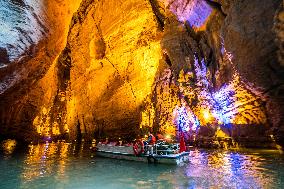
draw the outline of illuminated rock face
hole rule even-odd
[[[81,130],[86,135],[93,135],[101,129],[103,129],[101,136],[105,133],[109,136],[133,135],[134,136],[138,133],[138,129],[140,118],[140,112],[139,107],[147,95],[151,94],[151,90],[161,57],[161,52],[159,37],[160,33],[150,4],[144,1],[130,1],[121,2],[113,1],[104,1],[98,2],[81,7],[73,19],[68,38],[68,43],[70,50],[71,63],[70,76],[70,84],[67,90],[67,113],[66,122],[69,126],[78,124],[78,119],[82,127]],[[71,133],[76,133],[76,127],[71,127]]]
[[[72,139],[83,133],[86,138],[109,136],[131,138],[148,129],[175,136],[178,130],[182,130],[191,141],[195,140],[201,143],[216,137],[231,137],[236,141],[248,146],[253,142],[257,145],[261,143],[281,142],[283,130],[283,77],[281,36],[283,16],[280,9],[280,2],[271,0],[265,3],[247,1],[235,2],[223,0],[217,1],[183,0],[153,0],[145,1],[139,0],[119,1],[111,0],[105,1],[85,0],[81,2],[61,3],[52,2],[43,4],[41,9],[48,14],[40,16],[45,19],[44,26],[47,30],[45,34],[41,35],[32,57],[26,57],[18,63],[9,63],[5,54],[5,50],[1,51],[1,60],[6,60],[4,69],[0,67],[0,101],[1,129],[6,135],[30,138],[68,136]],[[40,32],[43,26],[36,26]]]
[[[44,107],[50,107],[53,102],[54,96],[57,89],[57,73],[56,59],[65,46],[70,22],[74,11],[76,11],[80,3],[78,0],[70,1],[52,1],[13,1],[15,6],[17,6],[24,11],[35,10],[36,7],[32,8],[24,9],[30,3],[37,5],[41,12],[41,17],[45,18],[43,24],[37,25],[31,25],[30,20],[26,20],[25,17],[17,17],[19,23],[25,26],[22,30],[15,25],[10,25],[11,33],[23,38],[30,38],[33,34],[33,27],[38,27],[37,30],[47,29],[43,36],[37,36],[39,41],[29,45],[23,49],[27,53],[21,54],[22,58],[9,64],[6,62],[4,67],[0,68],[0,115],[1,135],[8,137],[15,137],[22,140],[32,140],[38,137],[36,129],[33,125],[33,121],[36,117],[38,112],[47,108]],[[9,56],[20,43],[13,44],[12,41],[7,41],[16,47],[9,52],[9,47],[8,49]],[[23,29],[29,30],[28,34],[22,33]],[[26,14],[32,14],[34,20],[35,16],[32,11]],[[13,15],[13,10],[9,10],[9,15]],[[7,38],[11,35],[9,31],[6,36]],[[28,46],[33,47],[32,52]],[[1,42],[6,42],[1,37]],[[46,122],[46,118],[41,121]],[[4,22],[1,17],[1,23]],[[18,6],[18,2],[22,2]]]
[[[283,120],[283,108],[274,106],[276,102],[283,102],[281,95],[281,81],[283,82],[281,62],[276,59],[276,51],[270,50],[276,48],[275,43],[270,43],[267,47],[262,44],[274,39],[272,31],[274,14],[280,2],[272,2],[268,8],[264,5],[255,3],[253,8],[262,10],[249,12],[253,9],[241,8],[249,2],[229,3],[224,1],[218,2],[222,5],[213,3],[205,4],[199,1],[178,1],[164,2],[169,9],[169,15],[174,14],[178,20],[185,23],[183,29],[177,29],[179,24],[172,20],[165,24],[164,36],[161,43],[170,64],[170,75],[167,71],[155,84],[154,92],[149,98],[148,109],[144,110],[142,118],[142,126],[151,125],[155,130],[155,127],[169,134],[175,134],[174,128],[183,130],[191,140],[195,140],[200,144],[209,143],[215,138],[220,137],[218,130],[219,126],[223,130],[224,136],[231,137],[242,145],[251,146],[252,137],[255,146],[263,146],[278,137],[278,142],[281,142],[282,128],[278,121]],[[270,28],[260,32],[258,24],[267,21],[263,19],[270,19]],[[249,14],[254,15],[259,22],[245,21]],[[276,73],[267,69],[270,63],[278,66]],[[272,83],[278,83],[277,87],[272,90],[278,91],[277,95],[267,92],[276,85]],[[259,15],[264,9],[266,13],[265,18]],[[265,58],[256,51],[268,54]],[[256,45],[249,49],[251,42]],[[252,38],[250,33],[254,33],[257,35]],[[274,135],[271,140],[267,135]],[[241,17],[243,21],[236,24]],[[243,30],[248,27],[251,31]],[[271,122],[275,117],[277,121]],[[273,124],[277,131],[273,130]]]

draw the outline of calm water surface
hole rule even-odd
[[[180,166],[147,164],[138,162],[101,158],[97,157],[89,151],[89,144],[84,144],[78,145],[66,143],[54,143],[35,145],[31,145],[24,150],[19,151],[14,147],[14,143],[10,141],[2,144],[0,159],[0,188],[5,189],[24,188],[31,189],[36,188],[40,189],[83,188],[108,188],[112,189],[143,188],[211,188],[284,188],[284,157],[275,151],[254,151],[237,152],[217,150],[211,151],[198,149],[190,152],[190,163]]]

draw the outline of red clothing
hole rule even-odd
[[[180,153],[186,151],[186,147],[184,139],[184,136],[182,132],[180,140],[180,152],[179,150]]]
[[[148,140],[147,139],[148,144],[152,145],[155,144],[156,140],[155,136],[152,134],[150,134]]]
[[[161,134],[157,134],[157,139],[159,140],[164,139],[164,136]]]

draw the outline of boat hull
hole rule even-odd
[[[121,153],[117,152],[105,151],[99,150],[97,151],[96,152],[97,157],[98,156],[116,159],[120,159],[132,161],[136,161],[149,163],[153,163],[170,164],[179,165],[189,161],[189,152],[185,152],[177,154],[165,155],[144,155],[136,156],[133,154]]]

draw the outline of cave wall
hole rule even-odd
[[[169,111],[174,113],[169,115],[170,125],[162,124],[162,126],[175,128],[178,124],[183,126],[186,131],[201,141],[218,137],[216,131],[219,127],[236,141],[248,146],[254,141],[254,146],[261,146],[274,140],[283,144],[283,127],[279,120],[283,120],[283,96],[282,92],[283,82],[283,70],[279,45],[280,41],[276,37],[280,33],[279,22],[279,10],[284,9],[280,1],[261,3],[254,1],[217,1],[217,3],[210,1],[206,3],[198,1],[164,1],[170,11],[167,15],[168,21],[165,26],[169,28],[169,33],[166,29],[162,44],[171,62],[171,68],[172,74],[169,81],[173,86],[171,91],[179,96],[179,102],[173,102],[173,96],[168,98],[170,106],[166,105],[164,94],[154,93],[154,107],[160,116],[160,120],[156,121],[156,126],[160,127]],[[175,15],[178,21],[183,22],[183,27],[185,31],[175,34],[175,19],[171,20],[171,14]],[[162,84],[155,87],[164,88]]]
[[[227,14],[222,31],[224,37],[225,47],[232,55],[232,61],[235,68],[240,75],[242,80],[250,91],[261,99],[266,110],[267,122],[269,129],[269,133],[272,135],[273,141],[276,136],[276,140],[283,144],[283,81],[284,77],[283,70],[283,61],[281,58],[281,40],[279,36],[284,31],[279,28],[279,16],[282,9],[283,12],[283,2],[279,1],[268,1],[261,3],[258,1],[239,1],[228,2],[224,1],[220,3],[224,4],[228,7],[223,11]]]
[[[190,139],[203,143],[219,137],[232,137],[236,141],[248,146],[262,146],[275,141],[283,144],[284,129],[283,122],[283,53],[282,42],[283,4],[279,1],[268,0],[264,2],[245,0],[241,1],[213,0],[200,1],[196,0],[177,0],[173,1],[163,0],[131,0],[123,2],[113,1],[83,0],[79,7],[79,2],[63,3],[50,2],[44,6],[47,10],[46,24],[50,31],[47,36],[37,44],[33,56],[25,57],[20,61],[12,63],[7,67],[0,69],[1,88],[0,113],[1,133],[12,136],[36,138],[45,136],[53,137],[64,135],[74,139],[78,133],[78,126],[86,138],[111,136],[112,137],[135,136],[148,129],[175,136],[179,129],[184,131]]]
[[[36,139],[38,135],[32,121],[36,118],[36,114],[47,106],[51,104],[56,93],[57,89],[57,81],[54,73],[57,69],[57,58],[66,45],[67,35],[69,30],[69,26],[74,11],[76,11],[81,2],[75,1],[39,1],[34,3],[40,7],[41,21],[39,25],[32,25],[30,21],[22,17],[17,17],[18,21],[32,28],[27,28],[33,31],[32,27],[41,27],[36,29],[45,31],[44,36],[38,36],[38,42],[30,42],[24,49],[24,53],[19,54],[20,58],[5,65],[5,67],[0,69],[0,119],[0,130],[1,136],[6,137],[15,138],[22,140],[30,141]],[[31,32],[26,33],[21,30],[15,25],[15,30],[20,37],[25,38],[29,38],[35,33]],[[15,0],[16,6],[28,6],[24,0],[19,4]],[[8,45],[18,46],[18,42],[14,44],[10,40]],[[30,7],[25,11],[32,11],[36,8]],[[35,18],[37,13],[30,12]],[[10,48],[4,48],[9,52]]]

